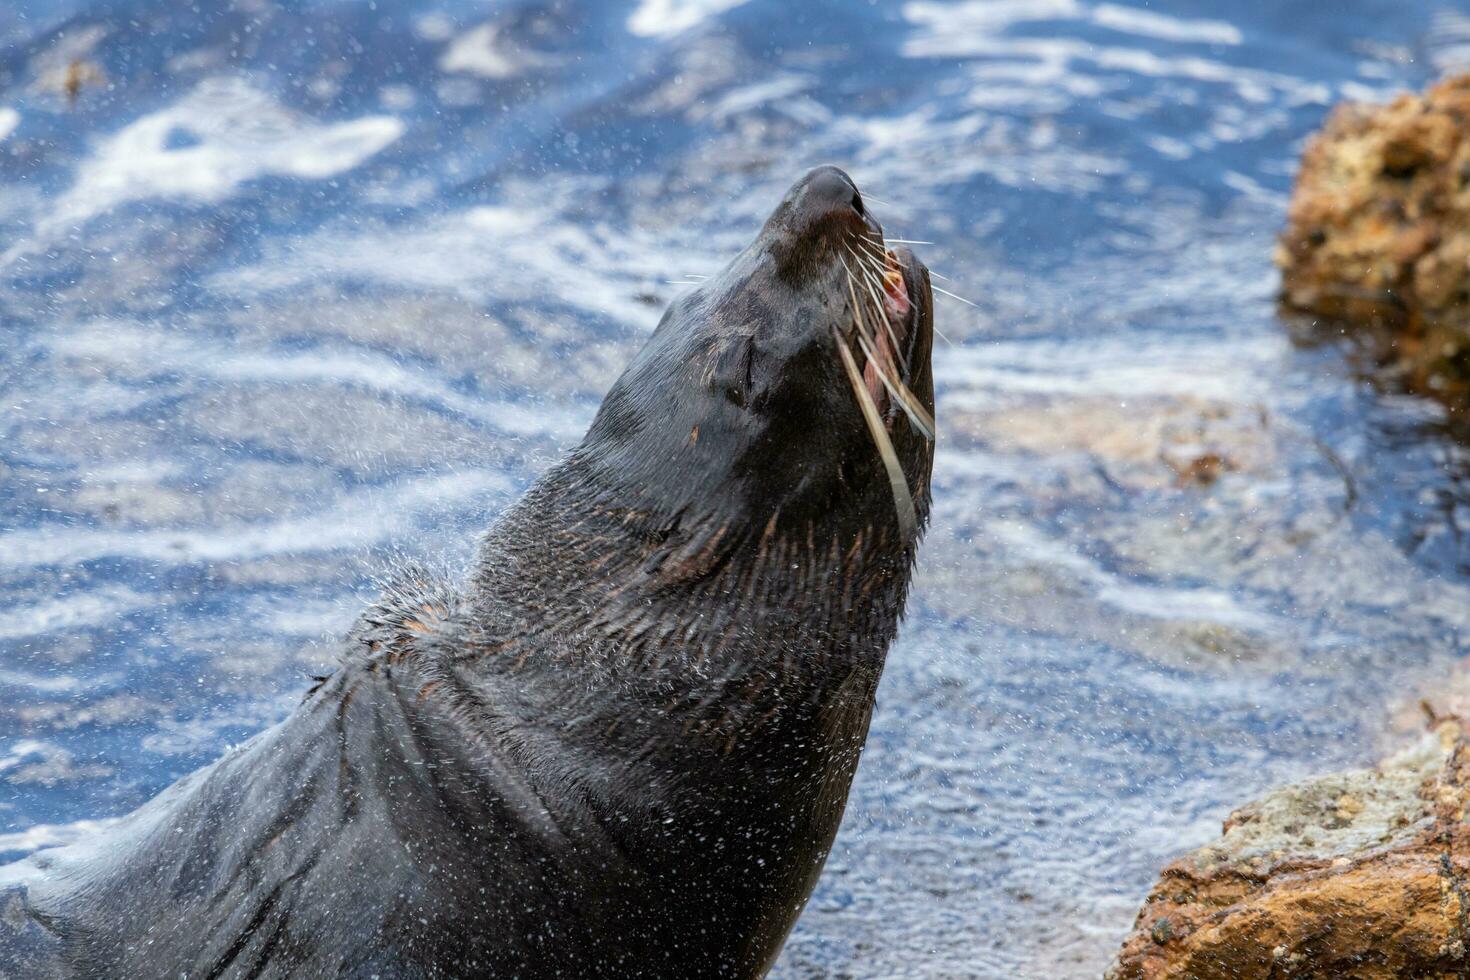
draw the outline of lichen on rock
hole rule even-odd
[[[1304,153],[1277,259],[1282,272],[1282,297],[1287,308],[1383,330],[1390,339],[1394,362],[1412,387],[1462,397],[1470,392],[1470,73],[1445,80],[1422,94],[1404,94],[1385,106],[1346,102],[1338,107]]]
[[[1457,719],[1439,721],[1435,731],[1373,769],[1330,775],[1283,787],[1230,814],[1219,840],[1177,860],[1164,869],[1108,975],[1111,980],[1274,980],[1287,977],[1353,980],[1461,977],[1470,969],[1466,946],[1470,920],[1470,830],[1465,807],[1470,795],[1470,746]]]

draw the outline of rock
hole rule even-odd
[[[995,450],[1043,455],[1086,454],[1114,480],[1132,490],[1209,487],[1231,472],[1259,476],[1275,471],[1283,454],[1263,406],[1191,396],[1142,395],[1125,399],[1104,396],[1032,397],[1004,401],[983,410],[959,408],[946,417],[955,436]]]
[[[1259,980],[1286,978],[1349,980],[1461,977],[1470,971],[1470,824],[1466,820],[1466,803],[1470,798],[1470,745],[1458,720],[1447,720],[1412,746],[1372,769],[1326,776],[1281,788],[1230,815],[1219,840],[1177,860],[1164,869],[1107,976],[1112,980]]]
[[[1470,381],[1470,73],[1443,81],[1423,95],[1405,94],[1383,107],[1348,102],[1338,107],[1305,151],[1276,260],[1282,271],[1282,297],[1287,308],[1359,324],[1386,328],[1399,364],[1412,386],[1433,390]]]

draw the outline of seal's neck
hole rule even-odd
[[[762,975],[811,889],[839,823],[868,728],[884,656],[897,628],[909,577],[910,551],[868,528],[844,526],[839,514],[785,525],[780,516],[660,510],[656,494],[620,483],[575,453],[543,477],[485,536],[470,595],[474,641],[458,669],[467,716],[481,718],[471,742],[494,741],[497,763],[510,762],[561,827],[576,828],[578,846],[610,880],[567,890],[572,896],[596,895],[586,914],[629,922],[622,934],[677,937],[722,965],[690,969],[690,975]]]
[[[899,622],[907,588],[912,550],[894,545],[895,528],[851,527],[834,514],[785,523],[779,513],[764,515],[660,510],[655,494],[619,484],[596,464],[574,454],[543,477],[490,531],[483,542],[473,590],[486,632],[499,646],[497,665],[556,674],[563,683],[536,684],[561,693],[581,683],[623,690],[636,702],[656,692],[665,703],[717,694],[728,726],[777,697],[784,703],[824,699],[857,669],[876,675]]]

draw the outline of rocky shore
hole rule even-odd
[[[1372,769],[1330,775],[1283,787],[1229,815],[1220,839],[1178,859],[1164,869],[1108,975],[1109,980],[1266,980],[1315,977],[1324,980],[1463,977],[1470,968],[1470,827],[1465,818],[1470,793],[1470,744],[1460,719],[1439,720],[1432,732]]]
[[[1281,787],[1230,814],[1218,840],[1176,859],[1163,869],[1107,975],[1110,980],[1372,980],[1470,977],[1470,721],[1467,674],[1461,669],[1437,695],[1440,708],[1414,706],[1399,715],[1428,713],[1430,729],[1371,769],[1325,775]],[[1470,79],[1470,73],[1382,105],[1341,104],[1305,150],[1277,256],[1283,306],[1330,328],[1346,327],[1398,384],[1437,396],[1456,412],[1470,405]]]
[[[1470,403],[1470,73],[1445,80],[1422,94],[1405,94],[1386,105],[1342,103],[1306,147],[1277,256],[1284,304],[1288,309],[1350,324],[1374,342],[1374,353],[1413,389],[1446,396],[1457,409]]]

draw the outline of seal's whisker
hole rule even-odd
[[[886,261],[886,252],[876,252],[872,250],[880,249],[882,245],[876,244],[865,238],[859,238],[858,241],[866,244],[869,250],[861,252],[853,249],[850,244],[844,243],[849,253],[864,265],[873,269],[879,261]]]
[[[855,260],[860,270],[864,273],[865,278],[872,279],[874,270],[871,260],[867,258],[864,254],[856,251],[849,245],[844,245],[847,252]]]
[[[876,374],[883,375],[883,367],[873,352],[877,345],[875,332],[869,328],[863,313],[863,305],[855,287],[855,279],[850,270],[847,270],[847,282],[851,308],[854,315],[857,339],[863,350],[867,363],[871,364]],[[883,378],[886,387],[891,387],[892,383]],[[881,310],[877,315],[881,316]]]
[[[849,245],[845,244],[845,248],[858,264],[862,270],[877,281],[881,281],[882,266],[886,264],[886,258],[881,261],[868,252],[860,252],[855,250]],[[869,243],[870,248],[877,247]]]
[[[873,258],[862,263],[866,279],[875,292],[874,299],[881,309],[884,305],[881,298],[886,291],[885,284],[890,271],[886,251],[882,259]]]
[[[899,342],[891,321],[884,310],[882,301],[872,279],[871,273],[867,273],[865,283],[869,294],[874,302],[876,315],[883,324],[893,350],[897,353],[906,371],[908,369],[907,358]]]
[[[955,346],[954,342],[949,338],[935,325],[932,328],[934,334],[947,345],[952,347]],[[937,273],[930,269],[929,272],[930,279],[938,279],[945,282],[952,281],[947,277]],[[939,287],[935,286],[931,283],[931,290],[937,291],[949,295],[954,296]],[[975,306],[972,302],[970,305]]]
[[[859,236],[858,240],[867,246],[870,252],[872,258],[878,261],[886,262],[887,252],[886,246],[884,242],[880,240],[876,241],[864,235],[865,236]]]
[[[922,245],[934,245],[935,243],[931,241],[911,240],[892,238],[886,238],[886,242],[891,244],[895,243],[899,244]]]
[[[854,284],[855,278],[844,259],[839,254],[838,259],[842,264],[847,277],[847,283],[850,300],[859,334],[863,336],[871,335],[862,312],[862,305],[859,300]]]
[[[875,308],[875,318],[882,322],[887,333],[893,350],[897,353],[905,370],[908,370],[908,360],[894,330],[891,322],[885,312],[879,287],[880,283],[873,270],[863,263],[857,253],[849,250],[850,254],[857,260],[864,273],[864,281],[868,292],[873,300]]]
[[[876,351],[877,342],[875,335],[870,332],[863,317],[852,274],[843,260],[843,264],[848,276],[848,288],[857,326],[857,340],[864,353],[867,363],[915,428],[926,440],[934,441],[936,428],[933,417],[900,379],[893,378]],[[888,335],[893,336],[890,325]]]
[[[935,428],[934,419],[903,384],[890,378],[887,371],[881,366],[881,362],[865,337],[859,332],[857,339],[864,352],[869,364],[873,365],[877,376],[916,429],[926,439],[932,442],[935,438]]]
[[[973,308],[979,309],[978,304],[956,294],[936,286],[932,286],[933,291],[940,293],[965,304]]]
[[[839,257],[848,276],[849,295],[861,332],[869,338],[871,342],[876,343],[876,329],[869,330],[861,311],[865,305],[863,301],[869,293],[859,294],[855,288],[856,278],[846,262]],[[883,323],[895,350],[898,348],[895,335],[880,302],[874,297],[875,302],[872,311],[875,321]]]
[[[955,346],[954,342],[935,325],[932,332],[947,345]],[[975,304],[931,284],[932,289],[960,300],[978,308]],[[861,236],[857,239],[873,248],[878,248],[872,241],[865,236]],[[886,249],[881,256],[874,255],[873,259],[874,263],[881,262],[886,263]],[[946,277],[939,275],[930,270],[929,274],[932,278],[936,278],[946,281],[951,281]],[[880,277],[884,272],[883,268],[870,265]],[[887,241],[899,241],[894,238]]]
[[[918,529],[917,513],[907,480],[872,397],[863,381],[852,354],[834,326],[833,335],[847,375],[865,422],[873,439],[888,476],[901,531],[905,537],[914,538]]]

